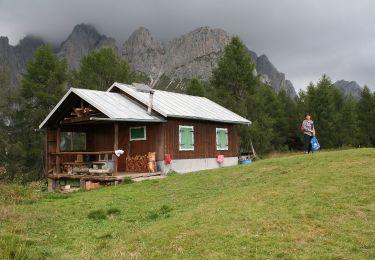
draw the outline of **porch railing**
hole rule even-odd
[[[64,173],[73,174],[73,169],[85,168],[83,167],[89,168],[90,173],[94,174],[107,173],[105,174],[117,175],[117,158],[114,151],[61,151],[59,152],[49,153],[49,155],[54,157],[55,165],[53,169],[50,169],[49,174],[51,170],[53,174],[59,174]],[[61,160],[65,156],[70,156],[76,156],[74,161],[70,160]],[[91,158],[88,159],[84,156],[95,156],[95,159]],[[105,166],[106,170],[101,169]],[[104,154],[104,158],[100,157]]]

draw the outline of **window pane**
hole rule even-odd
[[[138,127],[136,128],[130,128],[130,133],[131,139],[145,139],[145,128],[143,127]]]
[[[84,132],[61,132],[60,135],[60,150],[63,151],[82,151],[86,150],[86,133]]]

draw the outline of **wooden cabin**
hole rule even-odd
[[[100,185],[110,185],[122,181],[124,178],[166,173],[172,170],[181,173],[226,166],[237,164],[239,152],[237,124],[250,124],[250,121],[236,114],[206,98],[150,89],[147,85],[138,84],[128,85],[116,82],[106,91],[100,91],[71,88],[44,120],[39,127],[45,131],[46,174],[49,180],[49,190],[54,190],[65,186],[72,187],[90,188]]]

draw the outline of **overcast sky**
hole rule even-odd
[[[146,26],[156,39],[167,40],[188,32],[200,26],[208,26],[225,29],[232,34],[239,35],[250,49],[260,54],[266,54],[278,69],[286,74],[287,78],[291,79],[296,89],[305,88],[310,81],[316,82],[324,72],[334,80],[342,79],[355,80],[361,85],[367,84],[375,90],[375,0],[369,0],[212,0],[101,0],[0,0],[0,35],[8,36],[11,43],[15,44],[28,33],[41,36],[47,41],[57,43],[65,39],[77,23],[92,23],[102,33],[115,38],[120,45],[138,26]]]

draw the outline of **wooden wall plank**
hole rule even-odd
[[[171,119],[166,124],[166,132],[165,136],[166,138],[165,142],[166,144],[165,153],[171,153],[172,159],[182,159],[205,158],[214,158],[221,154],[228,157],[233,157],[238,156],[238,149],[237,126],[233,124],[218,123],[214,122],[172,119]],[[194,126],[194,137],[195,147],[194,151],[179,151],[179,125]],[[228,144],[229,142],[228,150],[216,150],[216,128],[228,128]]]
[[[119,125],[116,121],[114,124],[114,137],[113,150],[115,151],[119,149]],[[113,171],[114,175],[117,175],[118,171],[118,158],[117,156],[113,156],[114,160],[114,167]]]
[[[118,171],[125,171],[126,167],[126,156],[145,155],[149,152],[156,152],[156,160],[163,160],[164,156],[164,145],[163,130],[163,123],[145,123],[140,122],[136,123],[119,123],[119,149],[123,149],[126,153],[118,158]],[[130,141],[129,134],[129,127],[138,127],[140,126],[146,126],[146,140],[142,140]]]

